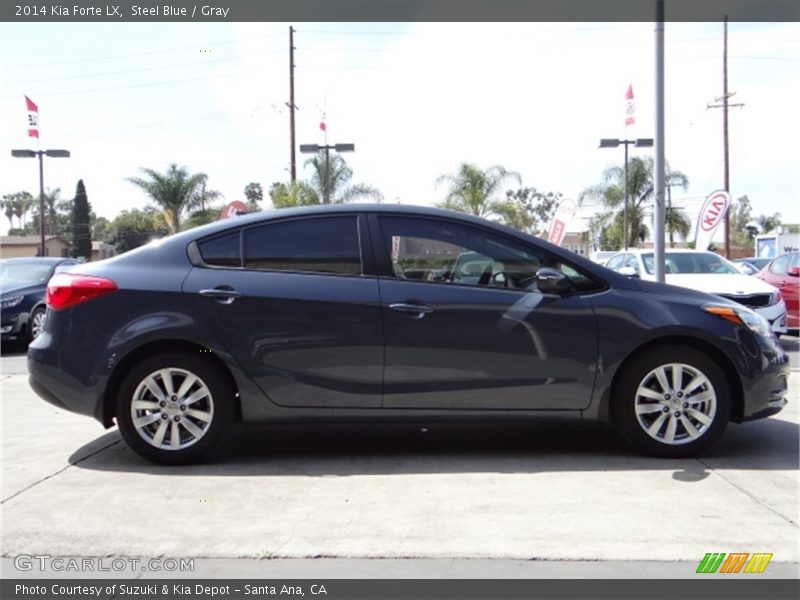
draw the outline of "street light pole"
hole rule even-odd
[[[36,151],[32,150],[18,149],[10,151],[13,157],[22,158],[31,158],[38,157],[39,163],[40,205],[39,225],[40,233],[40,256],[45,257],[45,241],[44,222],[45,214],[43,166],[43,156],[54,157],[62,157],[67,158],[71,156],[69,150],[40,150]]]
[[[599,148],[608,148],[617,147],[620,145],[624,145],[624,199],[623,222],[623,237],[624,249],[628,250],[628,198],[629,194],[628,187],[628,146],[633,145],[636,147],[652,147],[654,140],[651,138],[639,138],[632,140],[611,138],[604,138],[600,140]]]
[[[330,200],[329,180],[330,178],[329,168],[330,158],[330,149],[340,153],[345,152],[352,152],[356,149],[353,143],[345,143],[343,144],[324,145],[312,144],[300,144],[300,153],[318,153],[323,149],[325,153],[325,163],[323,189],[323,204],[328,204]]]

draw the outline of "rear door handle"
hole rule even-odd
[[[219,303],[226,304],[230,304],[243,295],[242,293],[229,288],[215,288],[213,289],[204,289],[197,292],[202,296],[216,299]]]
[[[390,309],[407,314],[415,318],[419,319],[423,318],[426,314],[434,312],[434,308],[430,306],[422,304],[400,303],[389,304]]]

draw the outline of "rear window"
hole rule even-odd
[[[218,237],[208,239],[198,243],[199,250],[203,260],[208,265],[224,267],[241,267],[240,244],[240,234],[238,229],[237,231]]]
[[[309,218],[267,224],[247,229],[244,233],[244,250],[245,267],[251,269],[357,275],[362,272],[357,216],[341,216],[339,217]]]

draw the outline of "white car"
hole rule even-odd
[[[665,253],[665,282],[669,284],[717,295],[739,303],[762,315],[770,324],[772,331],[779,335],[787,332],[787,309],[778,289],[763,281],[740,272],[734,264],[717,254],[705,251],[669,249]],[[631,249],[619,253],[607,261],[606,267],[621,274],[652,281],[656,280],[653,250],[636,250]]]

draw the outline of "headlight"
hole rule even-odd
[[[772,306],[779,303],[782,299],[782,297],[780,291],[776,289],[771,295],[769,305]]]
[[[771,337],[771,328],[769,323],[764,317],[745,307],[736,307],[713,305],[706,305],[702,307],[704,311],[718,316],[738,325],[744,325],[756,333],[765,337]]]
[[[0,302],[0,309],[7,309],[12,308],[20,304],[24,300],[24,296],[17,296],[4,299]]]

